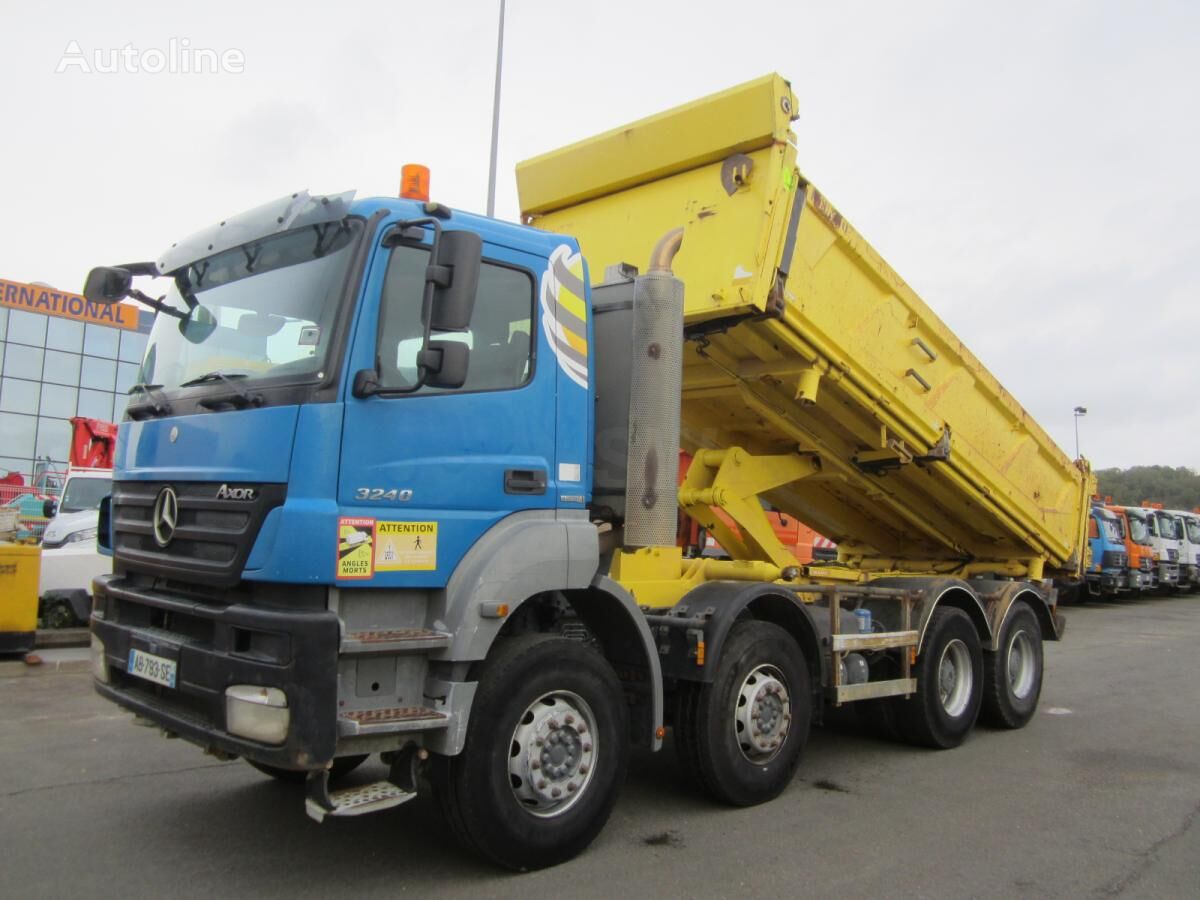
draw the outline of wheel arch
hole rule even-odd
[[[662,671],[656,644],[644,616],[632,595],[606,576],[598,576],[588,589],[563,591],[563,597],[599,644],[601,653],[612,667],[631,701],[631,737],[635,743],[656,750],[661,749],[663,720],[663,686]]]
[[[1021,605],[1027,605],[1032,611],[1040,626],[1042,640],[1060,640],[1064,621],[1054,613],[1048,600],[1043,594],[1028,583],[1015,582],[1007,585],[1000,593],[992,609],[993,637],[991,645],[984,649],[997,650],[1000,637],[1009,618]]]
[[[922,650],[929,623],[933,613],[938,608],[952,608],[961,610],[969,617],[979,636],[981,647],[990,647],[993,642],[993,630],[983,602],[975,591],[965,584],[948,587],[936,595],[926,606],[923,612],[917,648],[919,655]]]
[[[725,643],[735,623],[747,612],[756,620],[773,623],[787,631],[797,642],[808,670],[816,710],[826,679],[826,658],[822,651],[820,634],[809,609],[791,593],[772,584],[715,581],[704,584],[690,592],[671,610],[671,615],[689,618],[704,616],[705,665],[700,666],[684,652],[679,652],[680,644],[677,636],[681,629],[671,628],[671,651],[664,659],[664,674],[687,681],[711,682],[715,676],[715,666],[708,663],[719,659]]]

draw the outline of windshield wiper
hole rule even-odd
[[[206,374],[182,383],[180,387],[188,387],[211,383],[220,382],[231,389],[232,393],[208,397],[198,401],[199,405],[211,409],[221,406],[230,405],[239,408],[244,408],[248,406],[258,406],[262,404],[263,398],[261,394],[251,394],[232,379],[243,379],[248,377],[247,373],[234,372],[224,373],[219,370],[215,370]]]
[[[140,392],[147,398],[145,402],[137,403],[132,402],[127,406],[126,411],[131,418],[138,420],[151,416],[162,416],[170,414],[171,408],[165,397],[161,392],[163,384],[136,383],[130,387],[127,393],[131,395],[136,391]],[[153,393],[157,391],[159,393],[157,399]]]

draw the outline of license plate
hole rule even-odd
[[[177,662],[135,649],[130,649],[127,665],[127,672],[143,679],[172,688],[176,687]]]

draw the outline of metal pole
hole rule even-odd
[[[505,5],[505,0],[501,0],[500,5],[496,67],[494,90],[493,119],[492,125],[487,208],[487,216],[494,217],[497,158],[502,65]]]
[[[1078,426],[1079,414],[1075,412],[1074,417],[1075,433],[1076,455],[1076,459],[1078,459],[1080,455],[1079,450],[1079,433]]]

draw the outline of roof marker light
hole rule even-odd
[[[405,164],[402,168],[400,198],[421,201],[430,201],[430,170],[425,166],[417,164]]]

